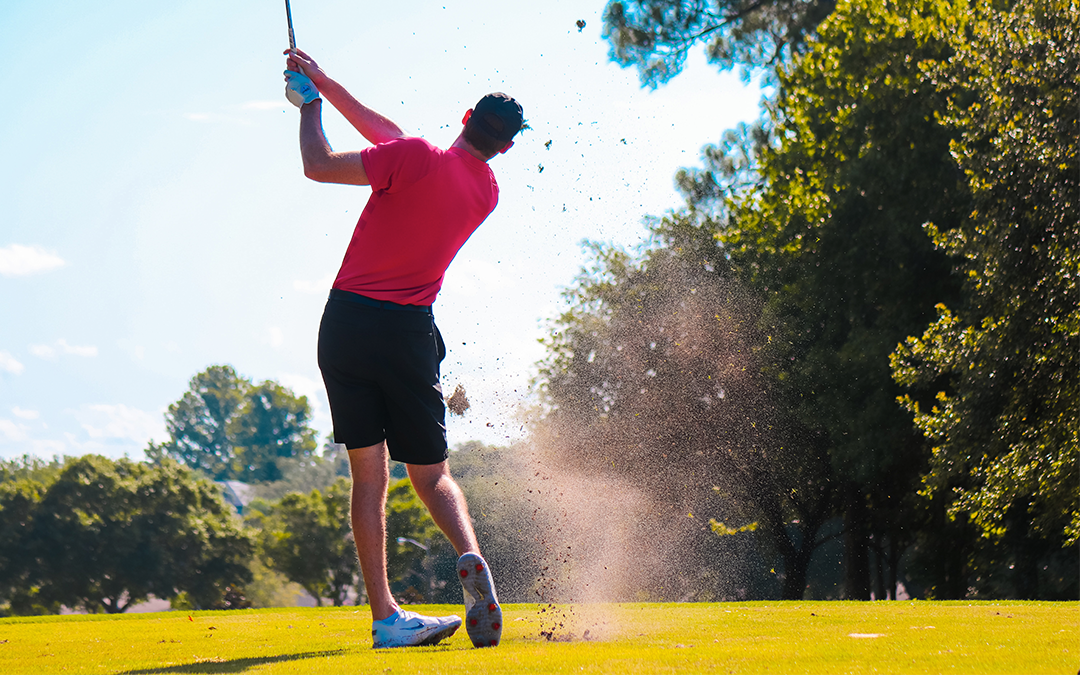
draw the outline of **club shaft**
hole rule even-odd
[[[296,47],[291,13],[291,9],[289,0],[285,0],[285,4],[288,24],[288,33],[290,49],[295,49]]]

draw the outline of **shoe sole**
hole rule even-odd
[[[493,592],[490,576],[486,563],[480,556],[473,554],[465,554],[458,562],[458,570],[459,578],[466,593],[476,599],[472,608],[467,611],[465,619],[466,630],[475,647],[491,647],[499,645],[502,629],[502,612]]]

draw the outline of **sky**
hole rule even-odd
[[[313,183],[303,177],[297,139],[299,113],[283,96],[284,49],[288,46],[284,3],[277,0],[73,1],[6,0],[0,4],[0,32],[7,54],[5,106],[0,107],[0,401],[0,459],[98,454],[141,459],[148,440],[166,441],[164,413],[186,391],[191,377],[213,364],[229,364],[254,381],[274,380],[309,398],[320,439],[331,433],[330,417],[314,353],[325,298],[370,189]],[[539,341],[548,325],[566,306],[561,294],[587,260],[582,244],[585,239],[635,248],[646,236],[643,220],[682,206],[672,180],[679,167],[699,165],[701,148],[730,127],[758,117],[761,90],[707,64],[695,53],[683,75],[653,92],[640,86],[636,71],[611,64],[602,31],[603,0],[512,3],[477,0],[384,3],[294,0],[292,10],[297,44],[361,101],[442,148],[454,142],[464,112],[489,91],[504,91],[521,101],[530,129],[519,134],[513,149],[490,163],[500,185],[500,204],[452,262],[433,312],[450,351],[441,372],[445,392],[463,385],[473,406],[464,417],[448,418],[449,442],[509,443],[523,434],[518,411],[544,351]],[[361,149],[367,143],[329,106],[324,106],[324,128],[335,150]]]

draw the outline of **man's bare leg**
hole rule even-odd
[[[351,503],[351,524],[371,610],[373,620],[383,620],[396,612],[398,608],[390,590],[387,577],[385,509],[389,476],[385,441],[376,445],[348,450],[352,480]]]
[[[480,549],[469,516],[465,498],[460,488],[450,474],[447,462],[431,465],[407,465],[408,473],[414,489],[427,508],[434,521],[447,537],[459,555],[469,552],[480,554]]]
[[[427,507],[434,521],[451,541],[459,556],[457,570],[463,587],[466,610],[466,626],[470,639],[476,647],[495,646],[500,642],[502,630],[502,610],[498,603],[490,571],[480,552],[463,493],[451,476],[446,462],[434,465],[407,465],[414,488]]]

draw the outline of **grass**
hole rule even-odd
[[[777,602],[705,604],[623,604],[546,608],[536,605],[507,605],[502,646],[495,649],[472,649],[464,630],[435,647],[375,651],[370,648],[370,619],[364,607],[161,613],[140,615],[37,617],[0,620],[0,673],[15,675],[43,673],[126,673],[130,674],[219,673],[614,673],[621,675],[664,673],[1076,673],[1080,662],[1080,605],[1072,603],[1016,602],[902,602]],[[539,634],[561,621],[564,640],[550,641]],[[461,607],[427,606],[417,609],[426,613],[461,613]]]

